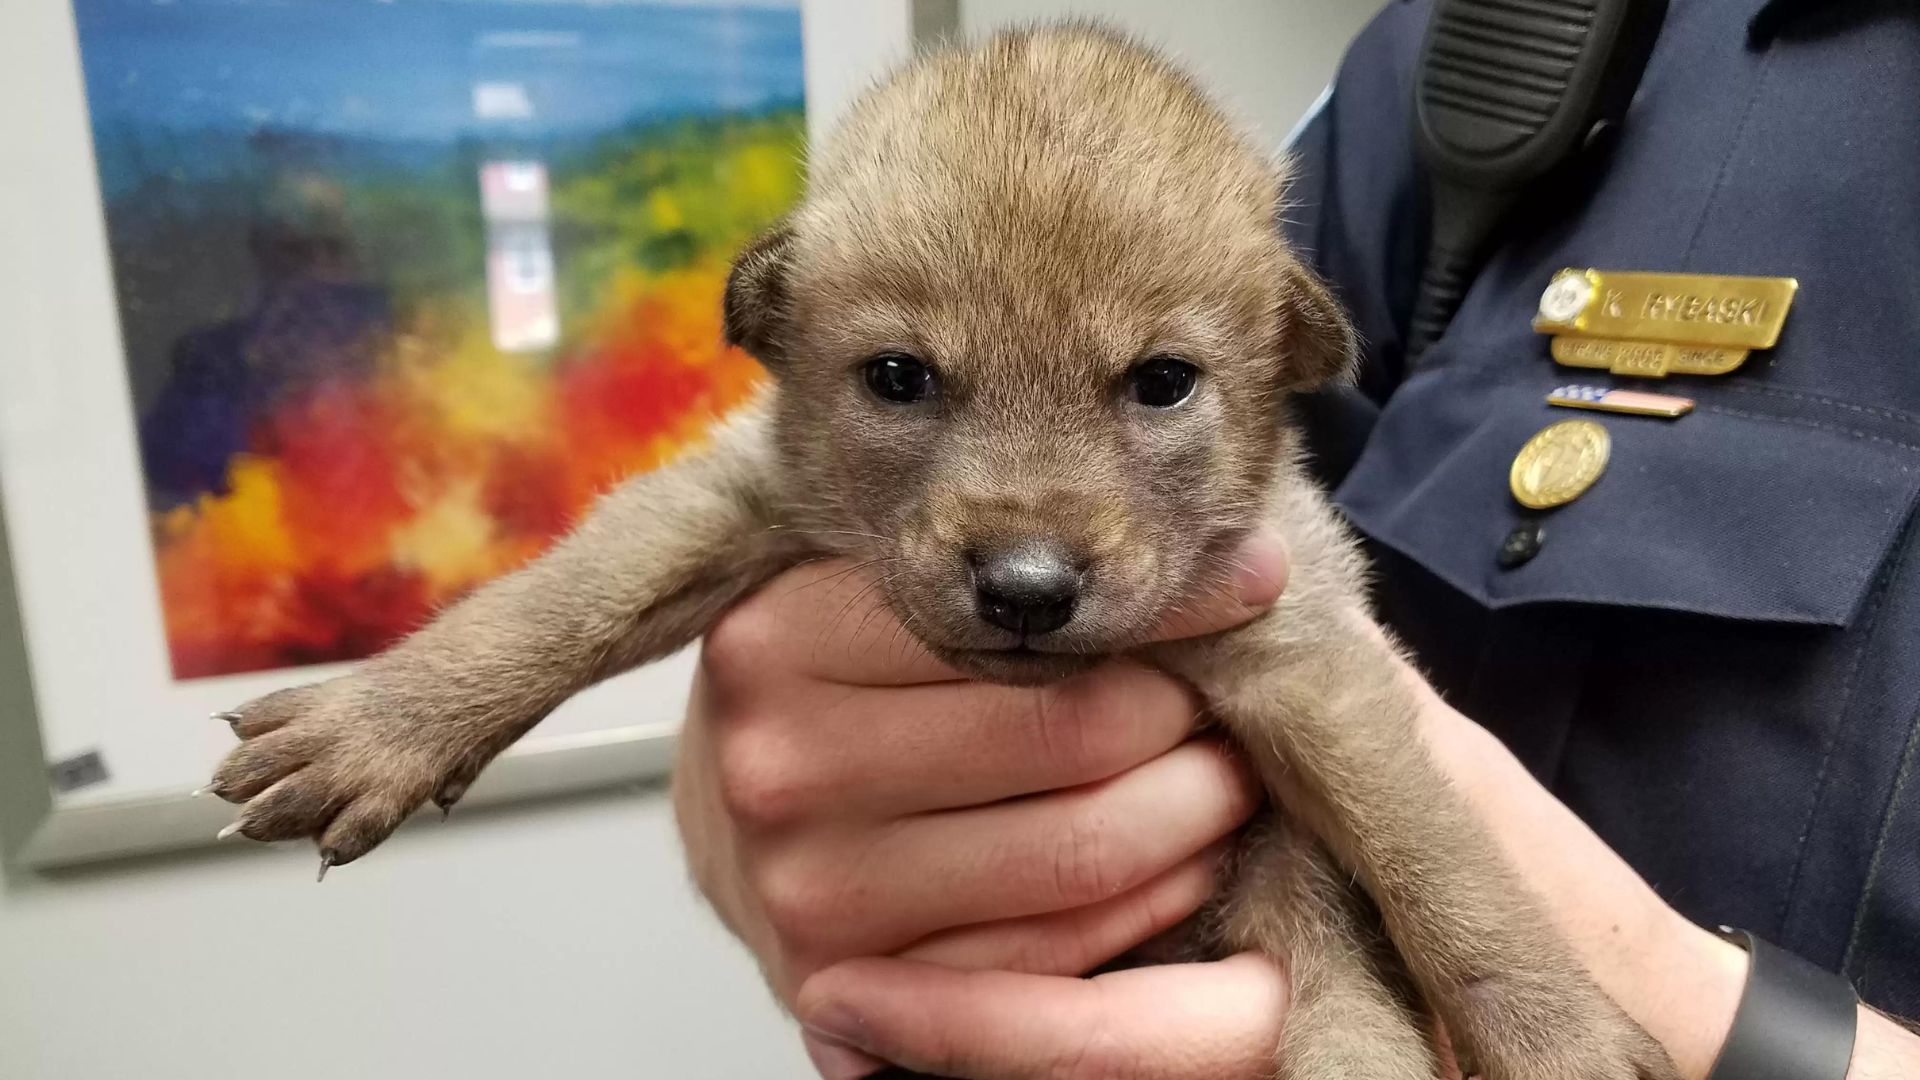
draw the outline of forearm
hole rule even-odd
[[[1433,755],[1485,819],[1496,824],[1501,841],[1529,884],[1546,898],[1565,932],[1606,990],[1667,1047],[1683,1077],[1702,1080],[1711,1072],[1745,986],[1747,959],[1741,948],[1683,919],[1561,803],[1551,797],[1492,735],[1442,702],[1422,683],[1424,727]],[[1856,1048],[1847,1080],[1905,1080],[1920,1076],[1920,1036],[1863,1005]]]
[[[1575,815],[1537,784],[1496,738],[1440,701],[1423,683],[1425,728],[1430,748],[1444,770],[1496,834],[1528,885],[1545,899],[1561,930],[1605,991],[1667,1049],[1682,1076],[1697,1080],[1706,1076],[1730,1025],[1743,982],[1745,958],[1741,950],[1679,917]]]

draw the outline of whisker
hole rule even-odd
[[[835,573],[807,583],[794,590],[797,593],[824,584],[831,584],[859,571],[885,560],[879,558],[873,558],[852,565]],[[826,561],[834,556],[822,556],[818,561]]]
[[[879,586],[879,580],[875,579],[865,585],[850,598],[823,629],[814,644],[815,655],[818,656],[818,650],[827,638],[832,636],[846,616],[865,596]]]
[[[849,536],[886,542],[894,538],[878,534],[854,530],[834,529],[812,529],[786,524],[777,523],[768,526],[768,531],[783,531],[803,536]]]

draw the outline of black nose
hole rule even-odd
[[[986,622],[1027,637],[1055,631],[1070,622],[1078,596],[1079,572],[1068,553],[1045,543],[1026,543],[971,556],[978,612]]]

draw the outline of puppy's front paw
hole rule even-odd
[[[375,847],[429,798],[448,810],[489,757],[457,738],[459,725],[427,722],[405,703],[409,698],[365,674],[354,674],[320,684],[275,692],[222,715],[242,741],[220,765],[205,790],[244,808],[222,836],[237,833],[263,842],[313,837],[320,847],[322,877],[330,866],[352,862]]]
[[[1442,1009],[1464,1075],[1479,1075],[1487,1080],[1679,1080],[1678,1072],[1663,1047],[1630,1018],[1582,972],[1487,978],[1466,988]]]

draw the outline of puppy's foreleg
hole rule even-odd
[[[1287,532],[1295,570],[1279,606],[1251,623],[1213,638],[1156,647],[1157,661],[1194,682],[1284,806],[1326,843],[1365,887],[1418,989],[1443,1022],[1462,1064],[1491,1080],[1667,1080],[1676,1074],[1661,1047],[1604,995],[1425,749],[1419,721],[1420,698],[1402,678],[1394,647],[1366,616],[1351,548],[1316,494],[1301,485],[1282,500],[1276,519]]]
[[[1365,887],[1417,988],[1443,1022],[1465,1069],[1491,1080],[1672,1080],[1674,1069],[1659,1045],[1603,994],[1424,749],[1413,690],[1400,683],[1390,645],[1353,609],[1306,614],[1285,602],[1254,624],[1175,653],[1172,666],[1196,682],[1286,809],[1322,838]],[[1248,896],[1247,904],[1285,904],[1287,896]],[[1288,593],[1301,586],[1298,567]]]
[[[752,408],[719,430],[709,448],[638,478],[604,498],[577,530],[536,561],[481,588],[407,639],[338,679],[264,696],[229,715],[242,742],[218,768],[209,790],[244,806],[236,830],[259,841],[315,837],[327,865],[346,863],[369,851],[427,799],[449,807],[488,762],[572,694],[601,679],[674,651],[702,634],[727,605],[791,562],[798,554],[776,523],[769,489],[773,479],[764,413]]]
[[[1235,882],[1220,908],[1216,932],[1223,952],[1259,951],[1285,962],[1293,991],[1276,1064],[1280,1080],[1432,1080],[1441,1074],[1426,1031],[1409,1005],[1396,959],[1386,954],[1377,922],[1363,897],[1321,844],[1301,826],[1277,814],[1251,831]]]

